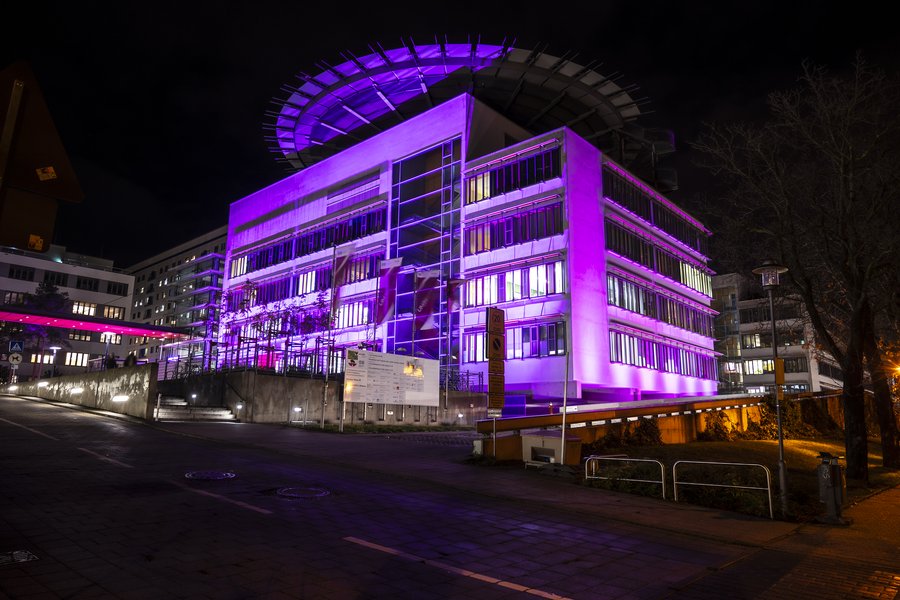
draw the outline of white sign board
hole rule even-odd
[[[426,406],[439,406],[439,382],[440,376],[439,361],[363,350],[347,349],[345,355],[344,401],[384,404],[404,404]]]

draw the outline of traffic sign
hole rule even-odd
[[[24,351],[24,342],[20,340],[9,340],[9,353],[19,353]]]
[[[488,333],[487,358],[490,360],[501,360],[505,358],[504,337],[502,334]]]
[[[486,310],[486,329],[488,333],[499,334],[503,335],[505,328],[505,314],[503,310],[492,307],[488,307]]]
[[[10,354],[9,359],[8,359],[10,364],[13,365],[19,365],[22,361],[23,358],[21,354],[17,353],[12,353],[14,354]]]

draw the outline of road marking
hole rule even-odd
[[[353,537],[345,537],[343,540],[375,550],[410,560],[422,563],[460,575],[514,590],[545,598],[556,600],[571,600],[570,598],[549,592],[525,586],[461,568],[437,561],[425,558],[399,550],[357,538]]]
[[[240,501],[231,499],[221,495],[193,488],[177,481],[170,481],[175,485],[187,491],[201,495],[214,498],[247,509],[263,514],[272,514],[272,511]]]
[[[78,447],[77,449],[88,454],[93,456],[98,459],[112,463],[125,468],[134,468],[133,466],[111,458],[105,456],[87,449]]]
[[[0,418],[0,420],[7,423],[21,428],[36,434],[47,438],[55,441],[59,441],[59,439],[50,435],[46,434],[42,432],[6,419]]]

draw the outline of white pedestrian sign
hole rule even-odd
[[[9,353],[20,353],[24,351],[24,341],[10,340],[9,343]]]

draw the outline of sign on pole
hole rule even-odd
[[[502,410],[505,399],[505,371],[504,367],[505,351],[505,314],[503,310],[491,307],[487,307],[486,312],[486,336],[487,346],[486,351],[488,362],[488,409],[492,411]]]
[[[17,366],[22,363],[23,356],[19,353],[12,353],[9,357],[9,363],[12,365]]]
[[[9,340],[9,353],[20,353],[24,351],[24,342],[19,340]]]

